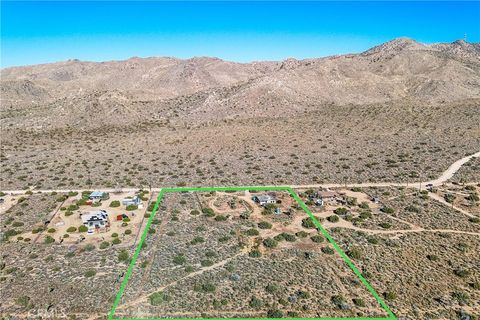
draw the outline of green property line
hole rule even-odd
[[[358,318],[338,318],[114,318],[120,320],[157,320],[161,319],[162,320],[166,319],[183,320],[224,320],[228,319],[239,320],[394,320],[394,318],[377,318],[373,317],[369,318],[362,317]]]
[[[248,190],[257,191],[269,191],[273,190],[282,191],[288,191],[291,195],[312,220],[317,227],[333,246],[347,264],[358,277],[368,290],[387,313],[390,317],[360,317],[300,318],[233,318],[237,320],[252,320],[257,319],[266,320],[310,320],[314,319],[323,320],[398,320],[383,300],[363,276],[350,259],[342,250],[324,228],[292,188],[288,186],[269,186],[265,187],[253,186],[246,186],[242,187],[198,187],[186,188],[182,187],[178,188],[161,188],[150,217],[148,220],[138,245],[132,258],[121,286],[108,317],[108,320],[146,320],[163,319],[154,317],[140,318],[114,318],[114,314],[117,307],[125,290],[127,283],[146,237],[152,221],[158,210],[159,205],[165,193],[184,192],[200,192],[223,191],[244,191]],[[177,320],[223,320],[226,318],[174,318]]]

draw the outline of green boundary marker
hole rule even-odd
[[[316,226],[328,240],[346,263],[360,280],[381,306],[387,313],[390,317],[339,317],[327,318],[323,317],[319,318],[232,318],[236,320],[251,320],[255,319],[270,320],[311,320],[315,319],[322,320],[398,320],[387,305],[363,276],[350,259],[337,244],[315,217],[305,204],[291,187],[287,186],[269,186],[263,187],[255,186],[248,187],[234,187],[176,188],[161,188],[150,217],[147,222],[143,233],[132,258],[122,283],[111,310],[108,315],[108,320],[159,320],[165,318],[114,318],[115,311],[119,304],[126,287],[127,283],[146,237],[152,221],[157,212],[161,201],[165,193],[186,192],[234,191],[244,191],[248,190],[263,191],[270,191],[274,190],[281,191],[288,191],[291,195],[312,220]],[[224,320],[227,318],[174,318],[177,320]]]

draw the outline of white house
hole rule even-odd
[[[106,211],[104,210],[101,210],[97,211],[91,212],[84,214],[82,214],[81,218],[84,225],[88,227],[90,229],[104,229],[108,227],[109,225],[108,215]]]
[[[142,200],[137,196],[132,197],[134,198],[125,198],[122,200],[122,204],[126,206],[131,205],[135,205],[140,206],[142,204]]]
[[[266,205],[267,204],[272,204],[276,203],[276,200],[274,196],[267,194],[262,194],[264,195],[260,195],[252,197],[252,199],[255,203],[256,202],[262,206]]]

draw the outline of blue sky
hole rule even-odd
[[[360,52],[370,47],[397,37],[406,36],[425,43],[440,42],[450,42],[463,37],[466,31],[469,42],[480,42],[480,2],[314,2],[152,2],[98,2],[92,1],[76,2],[70,1],[34,2],[1,1],[1,67],[50,62],[71,59],[98,61],[125,59],[134,56],[173,56],[181,58],[196,56],[214,56],[233,61],[278,60],[290,57],[301,58],[318,57],[335,54]]]

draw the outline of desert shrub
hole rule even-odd
[[[244,211],[239,215],[241,219],[248,220],[250,218],[251,212],[249,211]]]
[[[379,243],[378,239],[374,236],[369,236],[367,239],[368,242],[372,244],[377,244]]]
[[[468,277],[470,273],[468,270],[462,269],[455,269],[454,272],[455,275],[459,277],[464,278]]]
[[[88,230],[88,228],[84,225],[82,225],[78,227],[78,231],[81,232],[87,232]]]
[[[269,248],[273,248],[277,246],[278,244],[279,243],[275,240],[271,238],[267,238],[263,240],[263,243],[265,247]]]
[[[339,221],[339,217],[336,215],[331,215],[327,217],[327,220],[332,223],[335,223]]]
[[[227,217],[223,215],[218,215],[215,217],[215,221],[223,221],[227,220]]]
[[[316,227],[311,217],[307,217],[302,220],[302,225],[304,228],[313,229],[311,228],[316,228]]]
[[[198,215],[201,213],[197,210],[191,210],[190,213],[192,215]]]
[[[149,228],[148,232],[149,234],[153,234],[157,231],[153,228]]]
[[[298,298],[301,299],[309,299],[311,296],[309,292],[307,291],[299,290],[297,293]]]
[[[123,262],[124,262],[128,261],[129,257],[129,255],[127,251],[126,250],[122,250],[118,255],[118,261]]]
[[[298,231],[300,232],[296,232],[295,235],[300,238],[306,238],[308,235],[308,233],[304,231]]]
[[[230,236],[223,236],[219,238],[218,241],[222,243],[225,242],[229,241],[231,238]]]
[[[15,300],[16,304],[28,310],[33,308],[34,306],[31,301],[31,298],[28,296],[20,296]]]
[[[278,291],[278,286],[277,286],[274,284],[268,284],[265,288],[265,289],[267,292],[272,294]]]
[[[347,251],[347,255],[351,258],[356,259],[360,259],[362,256],[362,252],[360,248],[356,247],[352,247],[351,249]]]
[[[110,203],[109,207],[113,208],[120,207],[121,203],[120,205],[120,201],[116,200],[114,200]]]
[[[438,257],[437,255],[429,254],[426,256],[428,260],[433,261],[438,261]]]
[[[272,228],[272,224],[266,221],[262,221],[258,223],[258,228],[263,229],[270,229]]]
[[[322,247],[321,251],[326,254],[332,255],[333,253],[334,255],[334,250],[332,248],[328,247]]]
[[[45,245],[46,244],[49,244],[55,242],[55,239],[54,238],[50,236],[46,236],[44,240]]]
[[[421,211],[419,207],[412,205],[407,205],[409,206],[405,207],[405,211],[417,213],[421,213],[419,212]]]
[[[169,301],[171,299],[163,292],[155,292],[149,296],[149,301],[151,305],[156,306],[160,305],[161,303]]]
[[[296,236],[292,234],[286,233],[282,233],[284,240],[289,241],[287,242],[292,242],[296,241]]]
[[[261,252],[259,250],[255,249],[254,249],[249,252],[249,256],[255,258],[261,257]]]
[[[126,210],[129,211],[133,211],[138,209],[138,205],[132,204],[130,204],[126,206]]]
[[[76,204],[72,204],[68,206],[66,210],[69,211],[74,211],[79,209],[79,206]]]
[[[335,214],[340,215],[345,215],[349,213],[347,212],[349,212],[347,208],[341,207],[337,208],[334,211]]]
[[[480,200],[480,198],[478,194],[476,193],[471,193],[470,195],[466,197],[466,200],[473,201],[471,202],[476,202]]]
[[[127,230],[126,229],[124,233],[126,234],[124,235],[128,235],[132,233],[132,230],[128,229]]]
[[[215,213],[213,209],[209,208],[204,208],[203,207],[202,212],[206,217],[211,217],[215,216]]]
[[[49,233],[55,233],[56,231],[56,229],[54,228],[50,228],[46,231]]]
[[[389,207],[382,207],[380,210],[385,213],[388,214],[392,214],[396,211],[393,208]]]
[[[368,211],[362,211],[359,216],[360,219],[364,220],[368,219],[372,217],[372,213]]]
[[[378,225],[385,229],[387,229],[391,228],[392,225],[390,223],[386,222],[383,222]]]
[[[389,292],[384,292],[383,295],[386,300],[391,300],[389,301],[396,299],[397,295],[396,293],[392,291],[387,291]]]
[[[346,202],[348,206],[356,206],[357,204],[357,198],[353,197],[346,197]]]
[[[90,252],[94,250],[96,249],[94,248],[96,248],[94,244],[87,244],[84,248],[85,251]]]
[[[111,237],[116,238],[118,237],[118,233],[113,233],[112,232]]]
[[[186,263],[186,259],[184,255],[183,254],[180,254],[176,255],[173,259],[173,263],[177,265],[182,265]]]
[[[205,239],[203,237],[199,236],[195,237],[192,241],[191,239],[190,244],[194,245],[196,244],[205,242]]]
[[[367,202],[363,202],[359,204],[359,207],[362,209],[369,209],[369,204]]]
[[[470,222],[475,223],[480,223],[480,218],[476,217],[470,217],[469,220]]]
[[[210,250],[206,252],[205,255],[205,256],[209,258],[215,257],[218,255],[213,251]]]
[[[194,291],[199,292],[204,292],[206,293],[215,292],[216,288],[217,287],[213,284],[208,282],[207,283],[201,284],[196,284],[194,287]]]
[[[107,241],[103,241],[102,243],[101,241],[99,248],[101,249],[105,249],[109,247],[110,245]]]
[[[259,231],[256,229],[252,228],[248,230],[247,229],[246,234],[249,236],[255,236],[259,235]]]
[[[74,233],[73,232],[77,231],[77,228],[73,226],[72,226],[68,228],[67,229],[66,231],[70,233]]]
[[[84,276],[88,278],[88,277],[92,277],[96,275],[96,271],[92,269],[88,270],[84,273]]]
[[[283,312],[277,309],[272,309],[267,311],[267,317],[270,318],[282,318],[283,316]]]
[[[155,205],[155,204],[156,203],[152,202],[148,205],[147,210],[149,212],[153,212]]]
[[[15,227],[20,227],[24,225],[24,223],[19,221],[15,221],[12,223],[12,227],[17,228]]]
[[[352,301],[354,304],[355,305],[361,307],[365,307],[366,305],[364,300],[360,298],[353,298]]]
[[[311,240],[316,243],[320,243],[324,241],[324,237],[320,235],[314,235],[310,237]]]
[[[114,238],[112,242],[112,244],[116,245],[121,243],[121,240],[118,238]]]
[[[82,198],[82,199],[76,201],[75,204],[78,206],[86,205],[86,201],[88,200]]]
[[[279,242],[285,240],[283,234],[284,233],[281,233],[276,235],[272,238],[275,240]]]
[[[344,305],[346,301],[344,297],[341,295],[335,295],[331,297],[331,299],[332,303],[338,307],[340,307]]]
[[[68,211],[65,212],[65,216],[67,217],[73,215],[73,211],[66,210]]]
[[[456,291],[452,293],[452,297],[456,300],[461,304],[466,304],[468,303],[470,298],[468,294],[464,292]],[[476,318],[471,318],[474,319]]]
[[[260,309],[263,305],[263,304],[262,300],[258,299],[256,296],[252,296],[249,302],[249,306],[255,309]]]
[[[213,265],[214,264],[213,261],[206,259],[205,260],[201,260],[201,266],[204,267],[208,267]]]

